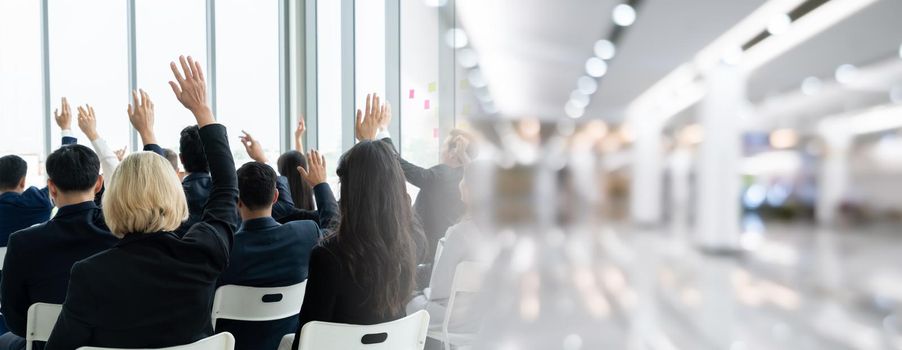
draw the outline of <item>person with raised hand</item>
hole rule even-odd
[[[119,159],[115,152],[110,149],[106,143],[100,136],[97,130],[97,123],[94,110],[89,104],[78,108],[78,124],[79,128],[87,137],[91,143],[96,153],[100,159],[101,169],[104,175],[104,187],[109,187],[110,177],[119,163]]]
[[[48,187],[40,188],[26,186],[26,177],[28,170],[28,163],[22,158],[16,155],[6,155],[0,158],[0,247],[5,247],[9,237],[12,233],[39,223],[43,223],[50,219],[50,215],[54,205],[51,199]],[[63,97],[61,101],[61,106],[54,111],[54,119],[61,132],[63,146],[77,143],[77,139],[73,135],[71,128],[71,113],[67,98]]]
[[[127,111],[130,122],[140,136],[142,141],[144,151],[150,151],[158,154],[161,156],[165,156],[162,148],[157,143],[154,131],[154,105],[149,96],[143,89],[136,91],[132,90],[133,103],[128,105]]]
[[[218,278],[227,265],[238,218],[238,181],[225,127],[216,123],[206,99],[204,78],[200,65],[191,58],[180,57],[181,72],[174,62],[171,66],[177,82],[172,82],[173,89],[179,101],[194,114],[209,165],[212,181],[211,191],[200,222],[190,227],[182,239],[173,233],[188,216],[187,203],[177,176],[166,159],[150,152],[137,152],[126,157],[112,175],[111,185],[103,199],[103,214],[111,232],[120,239],[115,247],[79,262],[72,267],[68,290],[60,315],[45,348],[49,350],[70,350],[85,346],[121,348],[158,348],[187,344],[212,335],[210,307]]]
[[[295,151],[299,152],[303,154],[305,151],[303,141],[303,137],[306,130],[306,124],[305,119],[303,115],[299,116],[297,125],[294,133],[295,143]]]
[[[298,119],[298,123],[294,133],[295,139],[295,149],[285,152],[279,156],[276,167],[281,177],[285,178],[294,207],[298,209],[311,211],[315,210],[313,189],[300,175],[297,171],[297,167],[307,168],[307,158],[304,154],[303,136],[306,131],[306,125],[303,114]]]

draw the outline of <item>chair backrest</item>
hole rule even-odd
[[[478,293],[482,285],[487,266],[480,263],[468,261],[463,261],[458,264],[456,268],[447,305],[442,322],[442,334],[446,350],[450,348],[451,342],[449,338],[451,318],[455,313],[455,305],[457,301],[457,295],[460,293]]]
[[[291,286],[283,287],[263,288],[232,285],[225,285],[218,288],[215,293],[212,314],[212,322],[215,329],[217,319],[227,319],[245,321],[266,321],[282,319],[299,313],[304,297],[307,280]]]
[[[50,335],[62,309],[62,305],[58,304],[40,303],[35,303],[30,306],[27,312],[26,337],[26,350],[31,350],[34,341],[47,341]]]
[[[305,324],[301,331],[301,338],[299,342],[299,350],[423,350],[428,330],[429,314],[423,309],[402,319],[374,325],[359,325],[341,324],[315,321]],[[287,339],[282,339],[284,344]],[[285,337],[290,338],[293,334]]]
[[[231,333],[226,332],[222,332],[195,342],[190,344],[156,349],[128,349],[131,350],[234,350],[235,344],[235,340]],[[79,347],[78,350],[125,350],[127,349],[94,347]]]

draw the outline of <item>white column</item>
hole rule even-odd
[[[740,190],[740,182],[739,165],[741,154],[740,118],[748,113],[750,105],[746,97],[746,80],[744,74],[734,67],[723,65],[709,72],[704,76],[708,92],[698,107],[698,120],[704,131],[704,138],[698,149],[698,155],[696,185],[696,244],[704,248],[719,250],[730,250],[739,248]]]
[[[848,185],[848,174],[849,150],[852,139],[851,134],[839,133],[825,134],[823,138],[826,144],[825,155],[818,176],[818,197],[816,205],[816,217],[819,224],[832,224],[836,219],[838,210]]]
[[[663,190],[662,182],[663,178],[663,161],[661,141],[662,125],[656,116],[648,115],[648,116],[629,119],[641,121],[632,125],[635,136],[633,151],[632,173],[630,211],[634,223],[641,225],[655,225],[660,223],[662,218]]]

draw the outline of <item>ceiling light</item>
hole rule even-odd
[[[635,22],[636,18],[636,13],[635,9],[631,6],[627,4],[620,4],[614,7],[612,14],[612,18],[615,24],[625,27],[631,25]]]
[[[457,54],[458,63],[464,68],[471,68],[475,67],[478,63],[478,57],[476,53],[473,49],[469,48],[464,48],[459,50]]]
[[[615,56],[616,52],[616,47],[611,41],[607,40],[600,40],[595,43],[594,48],[594,52],[596,56],[602,59],[606,60],[610,60]]]
[[[741,62],[742,58],[744,52],[742,48],[738,46],[731,46],[724,51],[722,57],[722,62],[729,65],[737,65]]]
[[[792,24],[792,20],[787,14],[781,14],[776,16],[768,23],[767,28],[768,33],[772,35],[779,35],[789,30]]]
[[[453,28],[448,30],[446,34],[446,41],[449,46],[453,48],[458,49],[468,46],[468,38],[464,30],[457,28]]]
[[[852,82],[857,76],[858,70],[854,65],[848,64],[843,64],[838,67],[835,72],[835,80],[840,83],[845,84]]]
[[[591,77],[599,78],[605,75],[607,71],[607,63],[603,60],[597,57],[591,57],[586,63],[586,71]]]
[[[822,82],[819,78],[815,77],[808,77],[803,80],[801,86],[801,92],[806,95],[811,96],[817,95],[821,90],[823,86]]]
[[[591,77],[587,76],[581,76],[577,82],[578,90],[585,95],[592,95],[597,91],[598,85],[595,79]]]
[[[487,86],[487,84],[481,70],[477,69],[473,69],[469,71],[467,78],[470,86],[477,88],[481,88]]]
[[[584,108],[579,108],[581,107],[577,106],[570,101],[566,104],[564,109],[567,116],[574,119],[579,118],[584,114]]]
[[[589,96],[582,94],[579,90],[574,90],[570,95],[570,100],[576,107],[584,108],[588,106],[591,100]]]

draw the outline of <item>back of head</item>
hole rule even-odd
[[[178,153],[177,153],[171,149],[163,149],[165,158],[170,162],[174,170],[177,172],[179,171],[179,158]]]
[[[384,316],[401,313],[413,286],[416,257],[416,245],[412,236],[413,219],[409,198],[406,192],[405,179],[399,163],[390,146],[380,141],[366,141],[359,143],[342,156],[337,171],[341,182],[340,197],[341,220],[335,238],[356,282],[366,288],[373,288],[373,307]]]
[[[189,173],[198,172],[209,172],[209,167],[201,139],[200,140],[199,129],[196,125],[192,125],[185,128],[181,131],[179,153],[184,170]]]
[[[297,151],[289,151],[282,154],[277,161],[277,165],[280,175],[287,178],[294,206],[299,209],[314,210],[312,189],[301,176],[297,169],[300,166],[307,170],[307,161],[304,155]]]
[[[153,152],[137,152],[126,157],[116,169],[103,198],[103,212],[108,226],[112,233],[120,237],[128,233],[149,233],[175,230],[188,216],[187,202],[180,181],[167,160]]]
[[[271,208],[276,191],[276,180],[277,176],[274,170],[268,165],[256,162],[248,162],[237,170],[239,193],[239,199],[244,206],[251,210],[257,210]]]
[[[6,156],[0,157],[0,190],[9,190],[16,189],[27,173],[27,162],[19,156],[13,155],[8,155]]]
[[[59,190],[64,193],[75,192],[83,192],[95,189],[99,175],[100,167],[100,162],[98,157],[94,151],[85,146],[75,144],[61,147],[48,156],[46,162],[46,168],[48,177]]]

